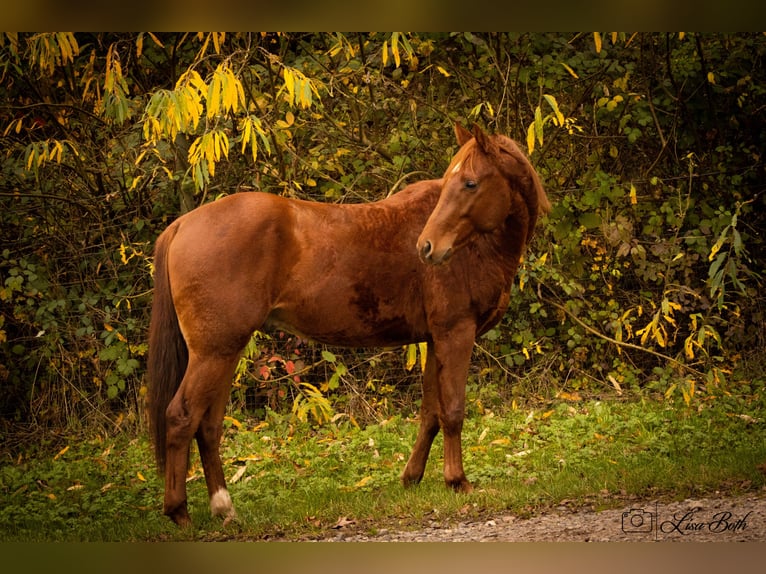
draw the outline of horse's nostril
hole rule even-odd
[[[424,260],[425,259],[429,259],[432,253],[433,248],[431,242],[427,240],[426,240],[423,245],[421,249],[421,254]]]

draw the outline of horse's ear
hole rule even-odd
[[[473,135],[460,124],[456,122],[454,126],[454,131],[459,145],[462,146],[475,136]]]
[[[472,136],[476,139],[477,143],[481,150],[485,153],[490,154],[497,150],[497,146],[492,140],[478,125],[474,124]]]

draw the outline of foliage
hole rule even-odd
[[[456,149],[451,122],[477,122],[526,144],[554,205],[529,251],[506,318],[478,343],[471,383],[497,387],[510,400],[525,394],[619,391],[652,392],[693,403],[719,391],[736,393],[759,362],[763,339],[763,186],[765,38],[762,34],[622,33],[540,34],[214,33],[12,33],[0,35],[0,127],[5,151],[0,170],[0,305],[0,399],[3,420],[54,427],[99,424],[110,429],[141,418],[153,242],[162,229],[181,213],[226,194],[253,189],[319,201],[352,202],[378,200],[411,181],[439,176]],[[380,421],[417,402],[418,349],[360,351],[319,348],[287,336],[256,338],[241,361],[234,390],[235,406],[291,413],[296,422]]]

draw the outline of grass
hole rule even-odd
[[[345,419],[324,427],[292,426],[290,418],[270,413],[266,421],[252,421],[235,415],[227,419],[221,456],[240,521],[223,529],[220,520],[210,517],[204,480],[196,453],[192,458],[188,485],[193,528],[181,531],[161,515],[162,481],[154,467],[146,436],[78,437],[54,448],[42,445],[3,458],[0,468],[0,541],[147,541],[308,539],[333,535],[335,526],[346,525],[371,534],[382,528],[411,529],[433,520],[457,521],[499,512],[528,516],[562,503],[603,508],[620,505],[629,497],[682,497],[720,491],[754,490],[766,484],[762,465],[766,460],[766,399],[761,389],[745,397],[719,396],[692,404],[644,399],[560,401],[493,413],[471,401],[463,437],[466,472],[477,489],[470,495],[455,494],[444,487],[441,476],[442,446],[438,437],[422,485],[405,491],[397,481],[415,438],[417,421],[399,416],[360,430]]]

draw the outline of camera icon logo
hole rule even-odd
[[[649,533],[653,532],[655,524],[655,514],[644,510],[636,508],[622,513],[622,530],[626,533]]]

